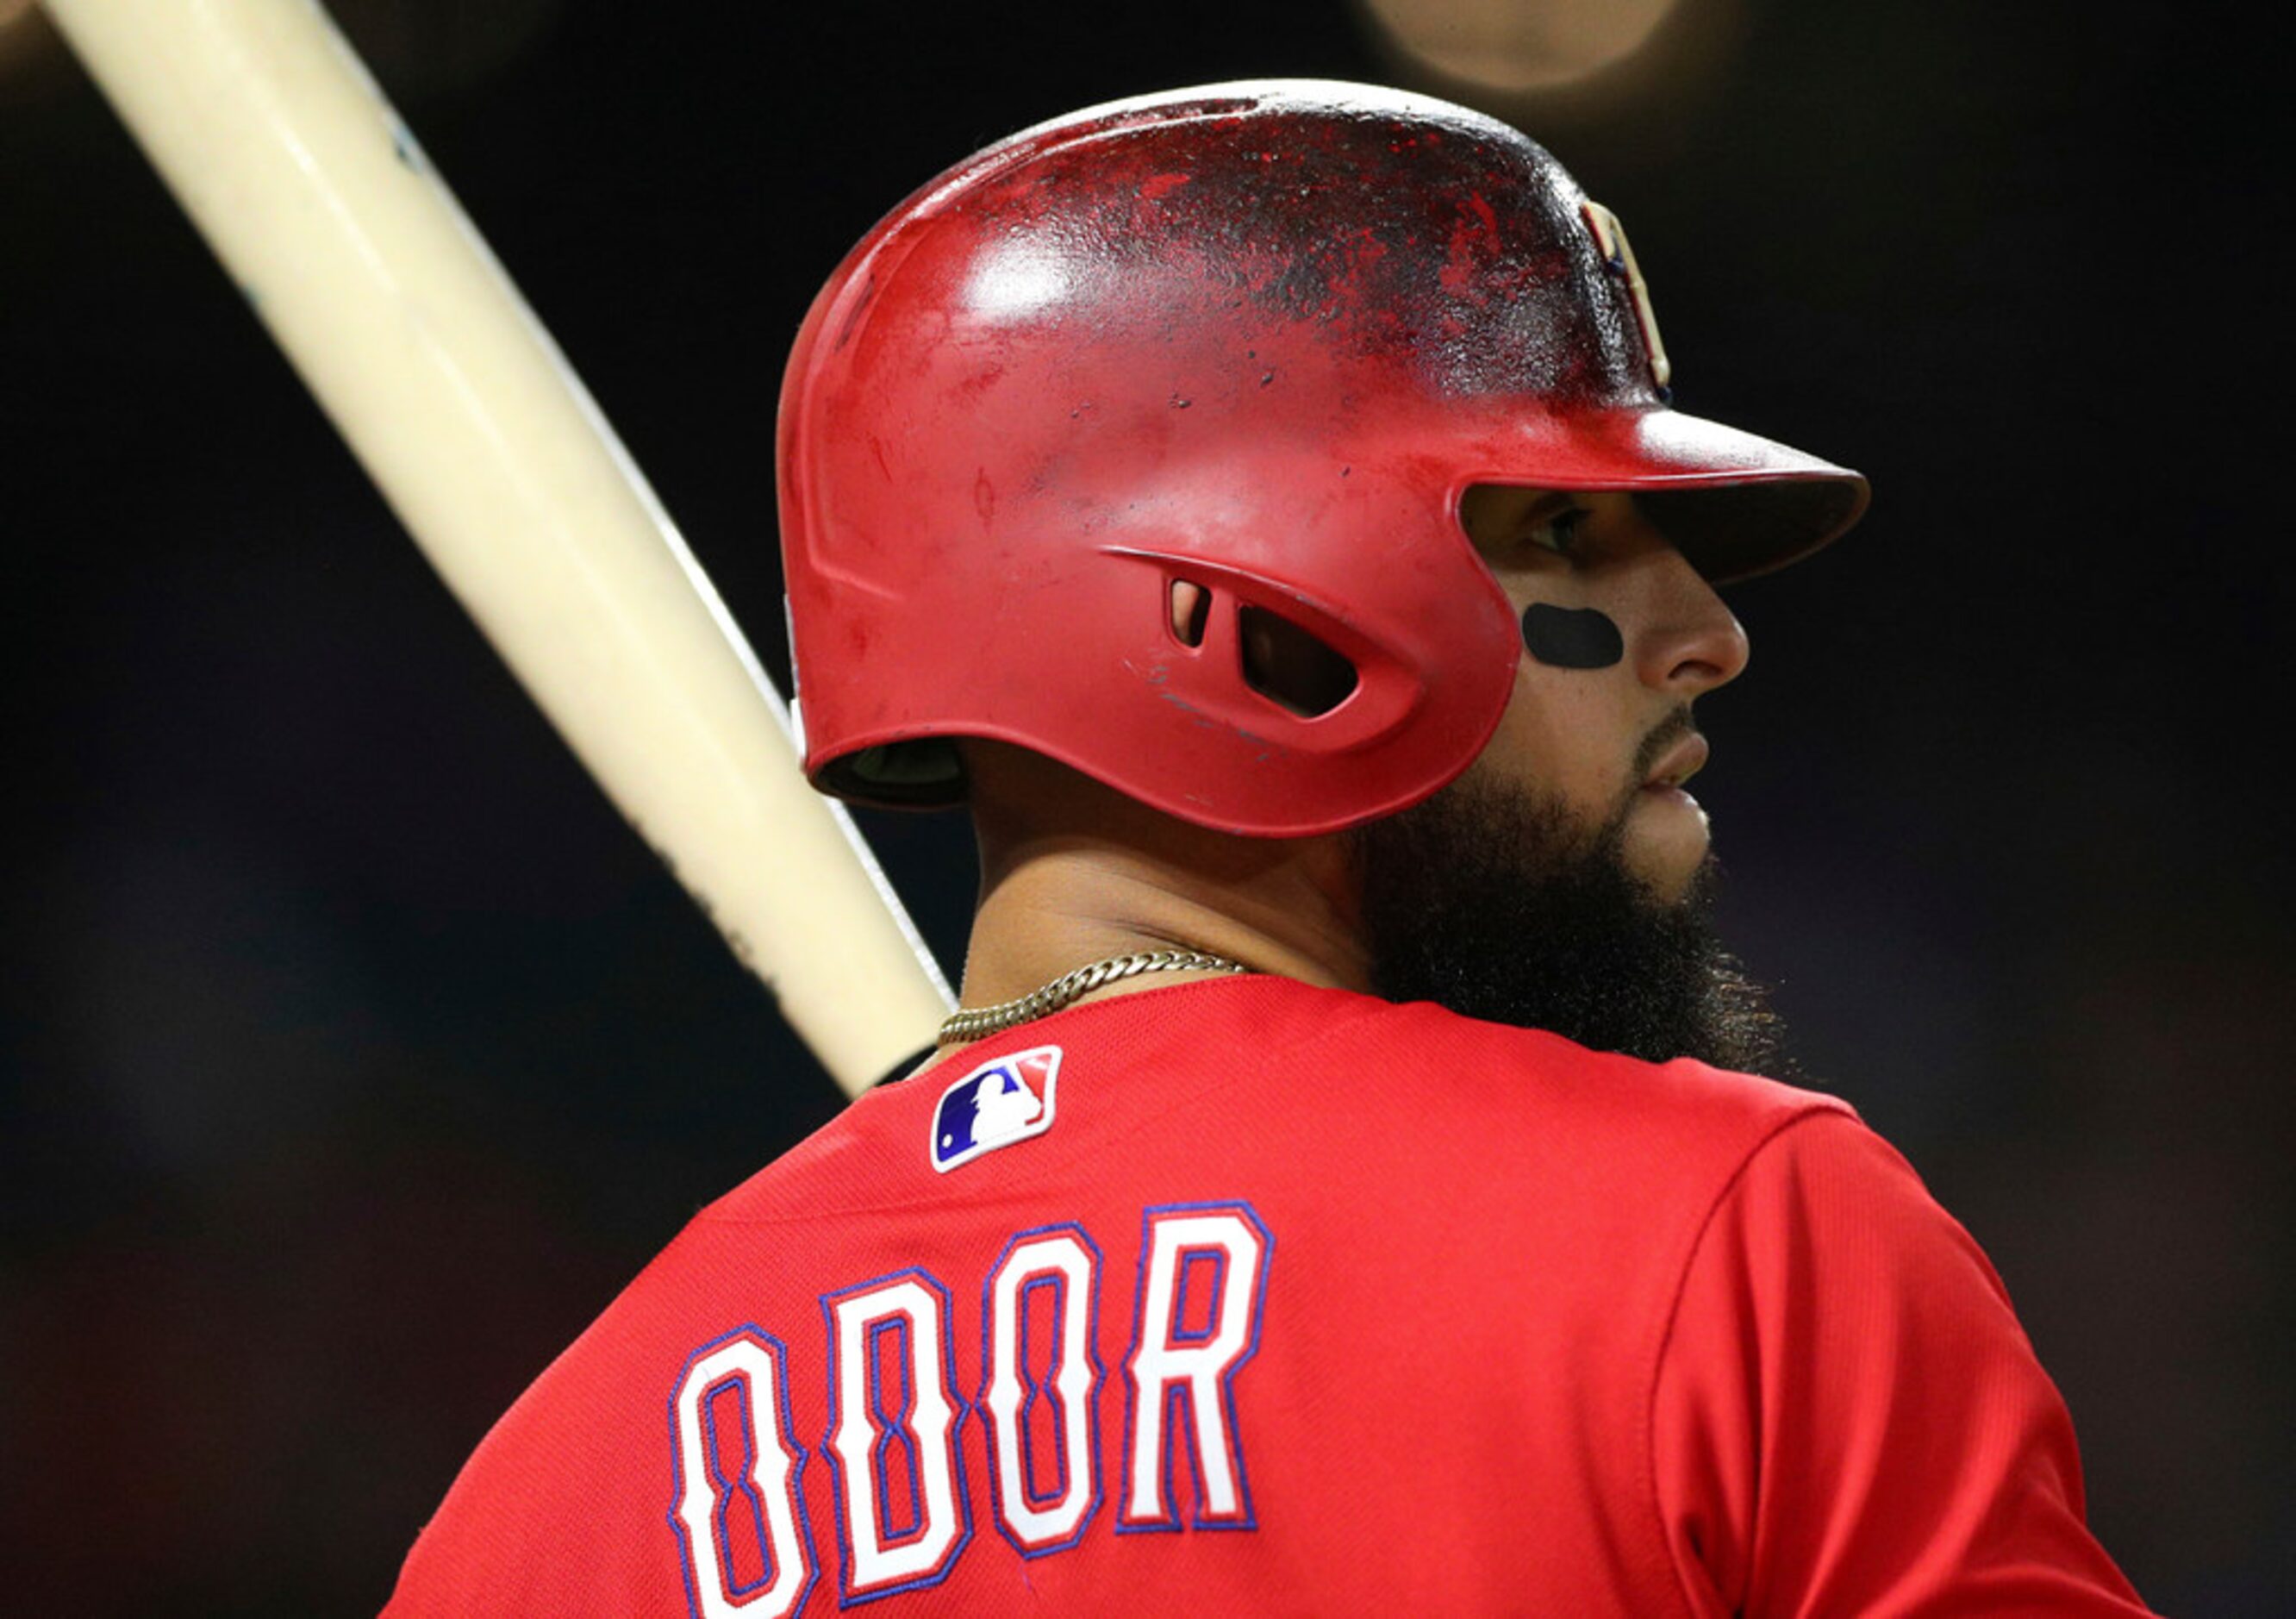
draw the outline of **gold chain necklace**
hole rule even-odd
[[[1070,972],[1021,998],[985,1007],[958,1011],[941,1023],[935,1044],[968,1040],[1031,1021],[1063,1008],[1099,987],[1142,974],[1159,971],[1199,970],[1241,974],[1250,970],[1229,958],[1194,950],[1160,949],[1106,958]]]

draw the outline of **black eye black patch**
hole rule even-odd
[[[1622,633],[1613,620],[1596,609],[1564,609],[1543,604],[1531,604],[1522,613],[1523,641],[1531,656],[1541,663],[1558,668],[1583,670],[1607,668],[1621,661],[1625,651]]]

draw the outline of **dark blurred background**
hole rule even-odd
[[[1104,98],[1222,77],[1303,74],[1398,80],[1480,103],[1543,137],[1632,227],[1686,404],[1861,467],[1878,489],[1865,528],[1816,563],[1737,593],[1757,650],[1750,675],[1704,710],[1717,754],[1701,785],[1733,877],[1726,920],[1796,1025],[1803,1059],[1901,1146],[1997,1260],[2082,1433],[2095,1529],[2155,1606],[2193,1615],[2296,1612],[2296,1479],[2291,1479],[2291,825],[2279,721],[2290,597],[2280,382],[2289,359],[2284,22],[2105,0],[1613,0],[1580,29],[1556,0],[1174,0],[1152,8],[980,0],[923,8],[574,0],[339,0],[336,13],[635,453],[778,677],[783,662],[768,434],[780,363],[813,289],[873,218],[947,162],[1021,125]],[[0,467],[11,806],[0,1118],[0,1534],[14,1612],[308,1614],[373,1610],[413,1535],[491,1419],[693,1212],[831,1115],[839,1096],[513,685],[400,531],[39,12],[0,0]],[[960,962],[973,870],[961,820],[877,818],[868,829],[945,962]],[[1562,78],[1648,33],[1621,64]]]

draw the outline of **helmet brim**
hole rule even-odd
[[[1775,571],[1811,555],[1854,526],[1869,505],[1870,489],[1863,475],[1771,440],[1709,419],[1660,407],[1555,415],[1539,410],[1515,420],[1487,473],[1467,481],[1595,491],[1633,491],[1655,523],[1709,580],[1722,585]]]

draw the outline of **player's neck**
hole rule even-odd
[[[978,782],[974,808],[982,861],[982,887],[964,977],[963,1004],[979,1007],[1022,996],[1078,967],[1116,956],[1160,949],[1192,949],[1314,984],[1362,990],[1368,985],[1368,962],[1353,910],[1356,886],[1341,839],[1269,840],[1234,837],[1185,825],[1062,771],[1059,780],[1030,779],[1021,793],[998,793],[994,779]],[[1157,974],[1124,981],[1098,994],[1153,989],[1178,981],[1179,974]]]
[[[1278,868],[1256,875],[1252,882],[1205,892],[1196,874],[1170,867],[1128,849],[1069,845],[1032,853],[985,885],[967,954],[962,1001],[972,1007],[1020,997],[1078,966],[1113,957],[1163,949],[1196,950],[1311,983],[1360,989],[1368,982],[1361,951],[1351,930],[1341,926],[1315,883],[1300,871]],[[1176,982],[1170,974],[1127,981],[1103,994]]]

